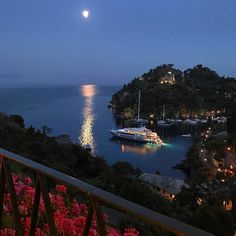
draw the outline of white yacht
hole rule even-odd
[[[141,128],[126,128],[114,130],[110,130],[111,134],[115,137],[125,139],[134,141],[139,142],[148,143],[152,143],[160,145],[162,144],[162,140],[160,138],[157,134],[158,133],[153,132],[150,130],[144,127],[139,127]]]

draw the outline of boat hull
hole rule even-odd
[[[192,138],[192,135],[190,134],[184,134],[180,136],[187,138]]]
[[[117,131],[112,130],[110,131],[111,133],[115,138],[124,139],[137,142],[144,143],[151,143],[160,144],[156,142],[157,141],[143,139],[141,136],[130,135],[116,132]]]
[[[148,124],[149,122],[147,120],[141,119],[133,119],[135,120],[131,120],[130,123],[131,125],[140,126],[144,126]]]

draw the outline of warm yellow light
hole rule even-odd
[[[197,201],[198,205],[201,205],[203,201],[201,198],[197,198]]]
[[[96,86],[94,85],[84,85],[81,87],[82,93],[82,95],[86,97],[94,97],[92,96],[96,95]]]

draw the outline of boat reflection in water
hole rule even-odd
[[[121,151],[124,153],[133,153],[141,155],[151,154],[152,153],[156,153],[160,147],[159,145],[146,143],[146,144],[139,143],[135,143],[123,140],[120,140],[113,137],[113,138],[109,139],[112,141],[120,144]]]
[[[85,98],[85,105],[83,111],[83,122],[80,134],[79,140],[81,145],[86,149],[94,153],[95,147],[94,136],[93,131],[93,127],[95,119],[93,108],[93,101],[97,91],[96,90],[96,86],[94,85],[85,85],[81,86],[81,92],[82,94]]]

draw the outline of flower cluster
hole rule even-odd
[[[67,188],[63,185],[56,185],[55,189],[49,193],[49,196],[54,213],[54,217],[56,228],[59,234],[60,235],[69,236],[82,235],[88,212],[88,207],[84,204],[79,202],[75,199],[68,199]],[[32,211],[35,192],[31,179],[28,177],[22,177],[14,175],[13,180],[18,201],[19,210],[21,217],[21,221],[24,228],[25,236],[29,235],[30,225],[30,219]],[[0,231],[0,236],[15,236],[16,234],[14,227],[12,207],[9,193],[4,193],[4,200],[3,211],[4,209],[3,227]],[[38,236],[45,236],[49,235],[49,227],[48,225],[43,201],[41,196],[40,200],[38,222],[35,235]],[[104,220],[106,223],[107,236],[138,236],[139,232],[134,228],[126,228],[122,234],[118,229],[109,226],[108,221],[108,216],[104,213]],[[97,225],[94,215],[89,233],[90,236],[98,236]]]

